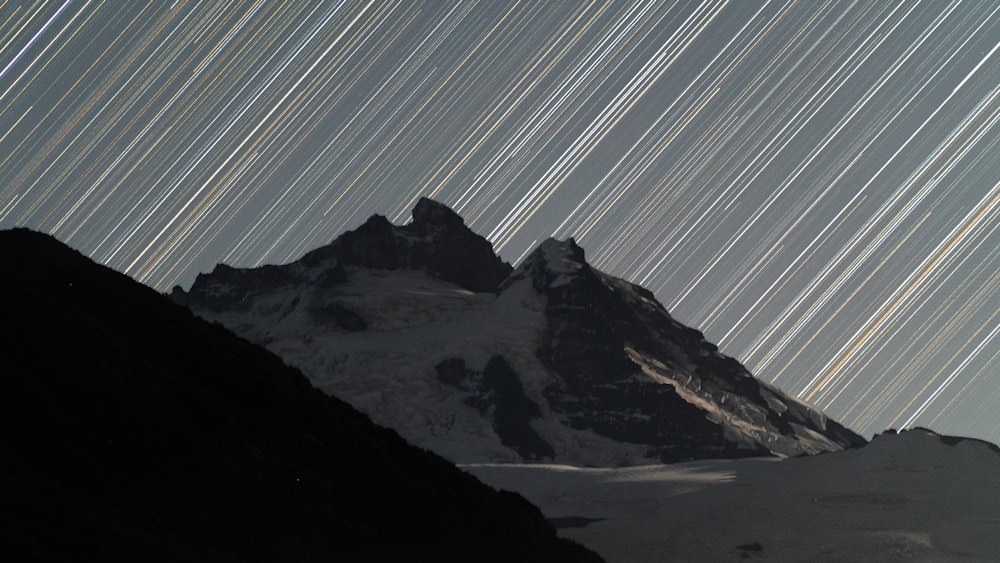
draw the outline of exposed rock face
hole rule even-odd
[[[463,219],[449,208],[437,202],[422,197],[412,211],[412,222],[404,226],[394,226],[381,216],[374,216],[358,229],[344,234],[328,246],[303,256],[302,263],[312,265],[330,255],[335,256],[343,264],[390,270],[405,269],[424,270],[439,278],[474,292],[494,292],[498,285],[511,271],[511,267],[496,256],[490,243],[467,228]]]
[[[724,356],[696,330],[676,322],[647,290],[591,268],[576,241],[547,240],[514,271],[493,254],[490,244],[467,229],[461,218],[443,205],[424,199],[414,208],[412,224],[395,227],[379,216],[290,265],[240,271],[220,266],[213,274],[199,277],[189,293],[175,289],[174,298],[253,341],[261,342],[303,370],[318,387],[342,397],[418,444],[462,462],[545,459],[593,465],[614,465],[707,458],[814,453],[862,445],[864,440],[812,408],[753,378],[736,360]]]
[[[591,430],[616,440],[649,444],[654,457],[667,462],[695,458],[759,456],[786,449],[782,441],[794,442],[808,431],[818,431],[840,446],[858,446],[864,443],[857,435],[759,382],[738,361],[723,355],[696,330],[677,323],[646,289],[591,269],[573,238],[562,242],[551,239],[543,243],[503,285],[528,277],[534,289],[546,296],[547,329],[538,355],[545,367],[558,376],[544,391],[551,409],[564,414],[571,427]],[[733,430],[743,425],[743,436]]]
[[[344,233],[330,244],[310,252],[294,263],[284,266],[269,265],[250,269],[237,269],[220,263],[210,275],[200,274],[192,287],[190,295],[178,286],[174,288],[171,297],[181,304],[196,304],[218,311],[238,309],[245,305],[249,295],[258,295],[292,284],[328,287],[345,280],[344,267],[349,266],[389,270],[420,270],[473,292],[494,292],[511,271],[512,267],[496,256],[490,243],[467,228],[463,219],[448,207],[426,198],[420,198],[412,213],[412,223],[402,226],[392,225],[384,216],[374,215],[356,230]]]
[[[440,381],[457,389],[463,393],[463,400],[482,414],[491,418],[493,422],[493,429],[502,444],[511,449],[526,460],[539,460],[554,457],[555,453],[551,445],[544,440],[531,425],[531,420],[541,418],[542,411],[525,393],[519,377],[500,355],[496,355],[490,358],[482,372],[468,369],[461,358],[451,358],[440,363],[436,367]]]

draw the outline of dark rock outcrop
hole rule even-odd
[[[285,266],[266,265],[258,268],[240,269],[220,264],[209,274],[200,274],[188,292],[177,286],[172,290],[171,298],[184,305],[196,304],[217,311],[241,309],[249,297],[292,284],[307,284],[312,287],[329,288],[345,280],[345,265],[390,270],[421,270],[473,292],[495,292],[499,284],[512,270],[511,266],[496,256],[490,243],[469,229],[462,218],[445,205],[422,197],[412,211],[412,222],[402,226],[394,226],[383,216],[375,214],[356,230],[346,232],[329,244],[306,254],[298,261]]]
[[[523,459],[533,461],[553,458],[555,453],[551,445],[544,440],[531,425],[532,420],[540,418],[542,413],[538,405],[526,396],[518,375],[501,356],[495,355],[490,359],[481,373],[468,369],[461,358],[451,358],[436,365],[439,380],[463,393],[463,400],[482,414],[491,418],[493,428],[502,444],[517,452]]]
[[[494,292],[499,284],[513,269],[497,257],[488,241],[467,228],[463,219],[446,206],[422,197],[412,211],[412,222],[403,226],[392,225],[385,217],[376,214],[356,230],[344,233],[329,245],[307,254],[300,260],[304,265],[311,266],[335,256],[339,263],[370,268],[393,270],[401,269],[424,270],[439,278],[474,292]]]

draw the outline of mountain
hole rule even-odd
[[[316,390],[300,372],[287,366],[275,355],[191,314],[162,295],[88,259],[46,235],[24,230],[0,232],[1,287],[7,330],[0,349],[3,359],[0,400],[0,544],[6,561],[599,561],[595,555],[559,537],[538,510],[518,495],[491,489],[436,455],[414,447],[343,402]]]
[[[408,225],[396,226],[379,216],[289,264],[246,269],[218,265],[212,273],[199,275],[188,292],[176,287],[170,296],[204,318],[220,323],[253,342],[260,343],[303,371],[318,388],[340,397],[413,442],[457,462],[538,461],[604,466],[767,455],[794,456],[861,446],[866,441],[817,410],[752,377],[737,361],[722,354],[697,331],[674,320],[647,290],[592,268],[574,240],[546,240],[514,270],[495,255],[490,243],[470,230],[459,215],[438,202],[421,198]]]
[[[563,533],[618,563],[645,562],[761,560],[771,562],[996,562],[1000,544],[1000,450],[995,445],[972,439],[943,436],[919,427],[908,431],[883,433],[861,448],[821,455],[784,459],[713,460],[626,468],[585,468],[532,464],[475,465],[467,468],[487,483],[524,494],[564,528]]]

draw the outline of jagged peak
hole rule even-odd
[[[452,227],[464,226],[464,219],[449,207],[442,203],[425,197],[421,197],[412,210],[412,224],[417,226],[424,225],[433,226],[438,225]]]
[[[572,273],[587,265],[584,250],[576,244],[575,240],[571,237],[561,241],[557,239],[550,237],[539,246],[538,250],[547,267],[554,272],[565,273]]]
[[[561,241],[550,237],[541,244],[536,251],[536,258],[537,266],[547,273],[547,287],[552,288],[569,285],[579,278],[580,274],[590,268],[586,262],[584,250],[576,244],[575,240],[571,237]]]
[[[545,291],[571,284],[580,277],[583,272],[589,270],[589,266],[586,262],[584,250],[578,246],[572,237],[562,240],[550,237],[544,241],[518,266],[507,280],[501,285],[501,289],[508,287],[519,280],[528,279],[536,290]]]
[[[329,244],[311,251],[293,263],[274,267],[275,272],[267,271],[265,281],[273,288],[272,278],[281,282],[330,285],[344,279],[344,268],[352,266],[391,270],[403,269],[420,270],[474,292],[494,292],[501,281],[507,277],[512,268],[495,254],[489,241],[469,229],[462,218],[446,205],[427,198],[421,198],[412,210],[413,221],[406,225],[395,225],[382,215],[374,214],[355,230],[343,233]],[[214,281],[246,286],[245,271],[220,265],[211,274],[199,276],[192,290]],[[245,286],[233,290],[244,291]]]

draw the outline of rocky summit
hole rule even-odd
[[[206,319],[221,323],[247,339],[262,344],[304,372],[318,388],[342,398],[410,440],[458,462],[537,461],[606,466],[769,455],[786,457],[862,446],[866,441],[810,406],[753,377],[738,361],[722,354],[697,331],[674,320],[648,290],[590,267],[575,240],[546,240],[514,270],[497,257],[488,241],[469,230],[460,216],[441,204],[424,198],[415,206],[411,223],[397,226],[378,216],[291,264],[244,269],[219,265],[212,273],[200,275],[188,292],[176,287],[170,296]]]

